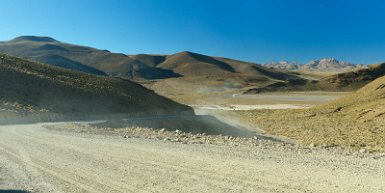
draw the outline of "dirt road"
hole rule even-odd
[[[0,126],[0,190],[25,190],[33,192],[180,192],[309,192],[365,192],[378,193],[385,192],[385,161],[384,157],[376,159],[368,157],[360,158],[355,156],[335,155],[326,151],[315,151],[298,149],[294,150],[269,146],[243,147],[234,147],[210,145],[199,145],[175,143],[149,139],[131,138],[125,139],[118,136],[107,136],[73,133],[47,130],[39,124],[34,125],[8,126]]]

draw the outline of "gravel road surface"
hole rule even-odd
[[[305,149],[271,145],[241,146],[235,146],[200,144],[185,144],[153,139],[133,138],[124,138],[120,136],[90,134],[47,130],[42,124],[0,126],[0,192],[7,190],[23,190],[33,192],[136,192],[285,192],[317,192],[321,193],[334,192],[344,192],[381,193],[385,192],[385,158],[380,157],[336,154],[328,151]]]

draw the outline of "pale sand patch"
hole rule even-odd
[[[298,109],[309,108],[313,106],[314,105],[302,104],[267,104],[263,105],[191,105],[195,110],[199,112],[199,110],[256,110],[269,109],[273,110],[280,109]]]

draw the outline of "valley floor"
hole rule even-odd
[[[34,192],[208,192],[316,192],[324,193],[329,192],[368,192],[375,193],[385,192],[385,158],[369,156],[362,154],[346,155],[315,148],[296,147],[280,145],[233,146],[223,145],[195,144],[186,144],[155,139],[133,138],[125,138],[115,135],[103,135],[51,130],[45,129],[41,123],[32,125],[0,126],[0,192],[7,190],[22,190]]]

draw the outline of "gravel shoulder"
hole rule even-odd
[[[273,142],[268,140],[250,139],[246,143],[240,138],[229,141],[232,143],[182,143],[182,141],[165,140],[160,137],[126,133],[107,134],[88,132],[75,132],[65,129],[48,129],[41,124],[0,126],[0,190],[16,189],[34,192],[321,192],[385,192],[385,158],[381,155],[353,153],[344,153],[340,151],[297,146]],[[170,130],[170,135],[181,134]],[[212,136],[214,140],[219,137]]]

